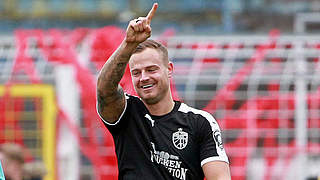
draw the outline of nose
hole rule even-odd
[[[142,82],[150,80],[149,79],[149,78],[148,74],[144,71],[142,71],[140,81]]]

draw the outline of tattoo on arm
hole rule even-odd
[[[136,46],[132,45],[129,46],[125,44],[121,44],[120,46],[113,54],[104,65],[102,69],[99,74],[97,84],[97,92],[98,110],[100,114],[105,119],[111,122],[113,122],[117,120],[123,111],[125,106],[125,99],[123,90],[119,84],[125,72],[125,70],[131,55]]]
[[[115,122],[119,117],[123,110],[125,106],[125,101],[124,92],[122,88],[119,83],[125,71],[127,63],[126,61],[122,61],[118,59],[114,59],[109,59],[107,63],[105,64],[100,73],[98,79],[97,95],[98,107],[98,111],[102,117],[110,122]]]
[[[105,100],[105,97],[99,93],[98,93],[97,97],[98,105],[98,110],[100,114],[103,112],[101,112],[103,109],[107,104]]]
[[[105,95],[102,93],[98,91],[97,94],[98,108],[101,110],[103,110],[105,106],[106,106],[112,103],[117,103],[117,101],[119,101],[123,99],[124,99],[124,92],[122,88],[120,86],[117,91],[116,91],[114,95]]]
[[[118,86],[119,83],[124,74],[127,63],[120,62],[119,61],[116,65],[112,74],[112,78],[111,79],[112,85],[117,86]]]
[[[116,51],[104,65],[98,76],[98,88],[103,90],[102,94],[103,93],[114,95],[115,91],[117,91],[117,88],[120,81],[124,74],[126,66],[129,60],[129,57],[125,58],[120,56],[118,52]]]
[[[117,91],[116,91],[114,95],[104,95],[98,91],[97,95],[98,107],[98,111],[101,116],[106,120],[110,122],[113,122],[119,119],[120,115],[123,111],[125,106],[125,97],[123,89],[119,86]]]

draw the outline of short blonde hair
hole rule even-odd
[[[162,55],[163,61],[166,66],[169,62],[168,55],[168,51],[166,47],[159,42],[156,41],[151,39],[149,39],[145,41],[140,43],[137,47],[133,52],[133,54],[141,52],[148,48],[154,49],[161,53]]]

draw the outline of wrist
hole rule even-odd
[[[127,38],[126,37],[122,43],[122,45],[126,48],[132,49],[135,50],[135,48],[141,43],[134,41],[132,41]]]
[[[127,42],[125,39],[121,44],[118,50],[119,50],[119,55],[121,59],[129,59],[134,51],[137,47],[140,44],[136,42]]]

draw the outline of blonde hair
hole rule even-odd
[[[154,49],[161,53],[163,58],[163,61],[165,65],[169,63],[168,55],[168,51],[166,47],[159,42],[156,41],[151,39],[149,39],[139,44],[135,50],[134,49],[133,54],[141,52],[148,48]]]

